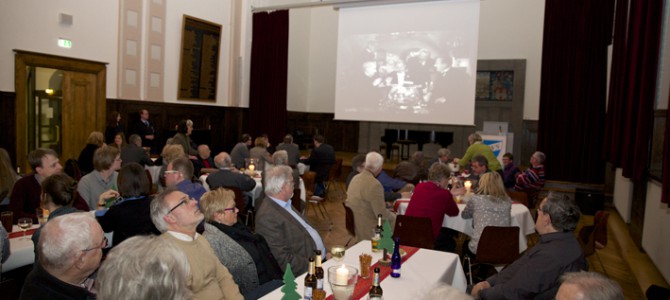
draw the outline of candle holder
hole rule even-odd
[[[348,300],[352,299],[354,289],[358,279],[358,269],[352,266],[348,265],[340,265],[338,266],[333,266],[329,267],[328,272],[328,280],[330,284],[331,288],[333,292],[333,296],[335,300]]]

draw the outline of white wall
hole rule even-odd
[[[661,195],[661,185],[655,181],[649,183],[647,187],[647,192],[644,222],[642,236],[642,246],[661,273],[664,277],[666,281],[670,281],[670,256],[667,255],[670,251],[670,209],[667,204],[660,203]]]
[[[0,19],[0,36],[3,40],[0,44],[0,90],[11,92],[15,91],[14,78],[14,49],[43,53],[108,63],[107,78],[107,97],[115,98],[116,94],[116,78],[118,27],[118,16],[119,6],[117,0],[99,1],[77,0],[23,0],[19,1],[7,0],[1,0]],[[60,12],[73,15],[73,25],[59,25],[59,16]],[[57,42],[60,37],[71,39],[73,48],[67,49],[57,47]]]
[[[622,169],[618,167],[615,171],[614,182],[613,199],[613,203],[615,207],[621,216],[624,222],[630,223],[631,216],[631,212],[633,189],[633,184],[631,180],[622,176]]]
[[[335,65],[337,42],[337,12],[330,7],[320,7],[311,9],[295,9],[290,11],[291,15],[288,87],[288,109],[309,112],[334,112],[334,104]],[[479,59],[527,59],[525,94],[524,119],[539,120],[539,100],[544,6],[544,1],[532,0],[488,0],[481,2],[479,49]],[[309,40],[309,45],[295,45]]]

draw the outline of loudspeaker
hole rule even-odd
[[[579,188],[575,190],[575,200],[581,211],[582,215],[595,215],[596,212],[604,209],[604,195],[602,191],[585,189],[579,189]]]
[[[72,25],[73,23],[73,16],[68,14],[62,13],[60,13],[59,16],[59,23],[62,25]]]

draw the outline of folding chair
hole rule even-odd
[[[508,227],[486,226],[483,231],[478,244],[476,257],[472,260],[469,256],[465,255],[465,259],[467,264],[467,276],[470,284],[474,284],[472,276],[472,267],[480,265],[492,265],[494,266],[507,265],[515,261],[519,256],[519,226]]]
[[[399,237],[401,245],[430,249],[434,249],[434,239],[431,219],[426,217],[418,217],[403,215],[397,215],[393,233],[393,237]]]
[[[347,232],[353,237],[349,239],[345,245],[345,247],[348,246],[351,241],[355,239],[356,234],[355,233],[355,228],[354,215],[352,209],[346,206],[347,205],[343,202],[342,204],[345,210],[345,226],[347,230]]]

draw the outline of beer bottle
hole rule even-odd
[[[315,269],[315,275],[317,279],[317,287],[315,288],[323,290],[324,286],[324,271],[322,267],[322,254],[320,250],[315,250],[315,262],[316,260]]]
[[[383,298],[383,291],[381,287],[380,286],[380,270],[377,266],[374,270],[372,285],[369,291],[369,300],[382,300]]]
[[[309,270],[307,275],[305,278],[304,282],[305,288],[304,292],[303,299],[311,300],[312,298],[312,294],[313,290],[317,288],[317,279],[315,275],[315,266],[314,257],[309,257]]]

